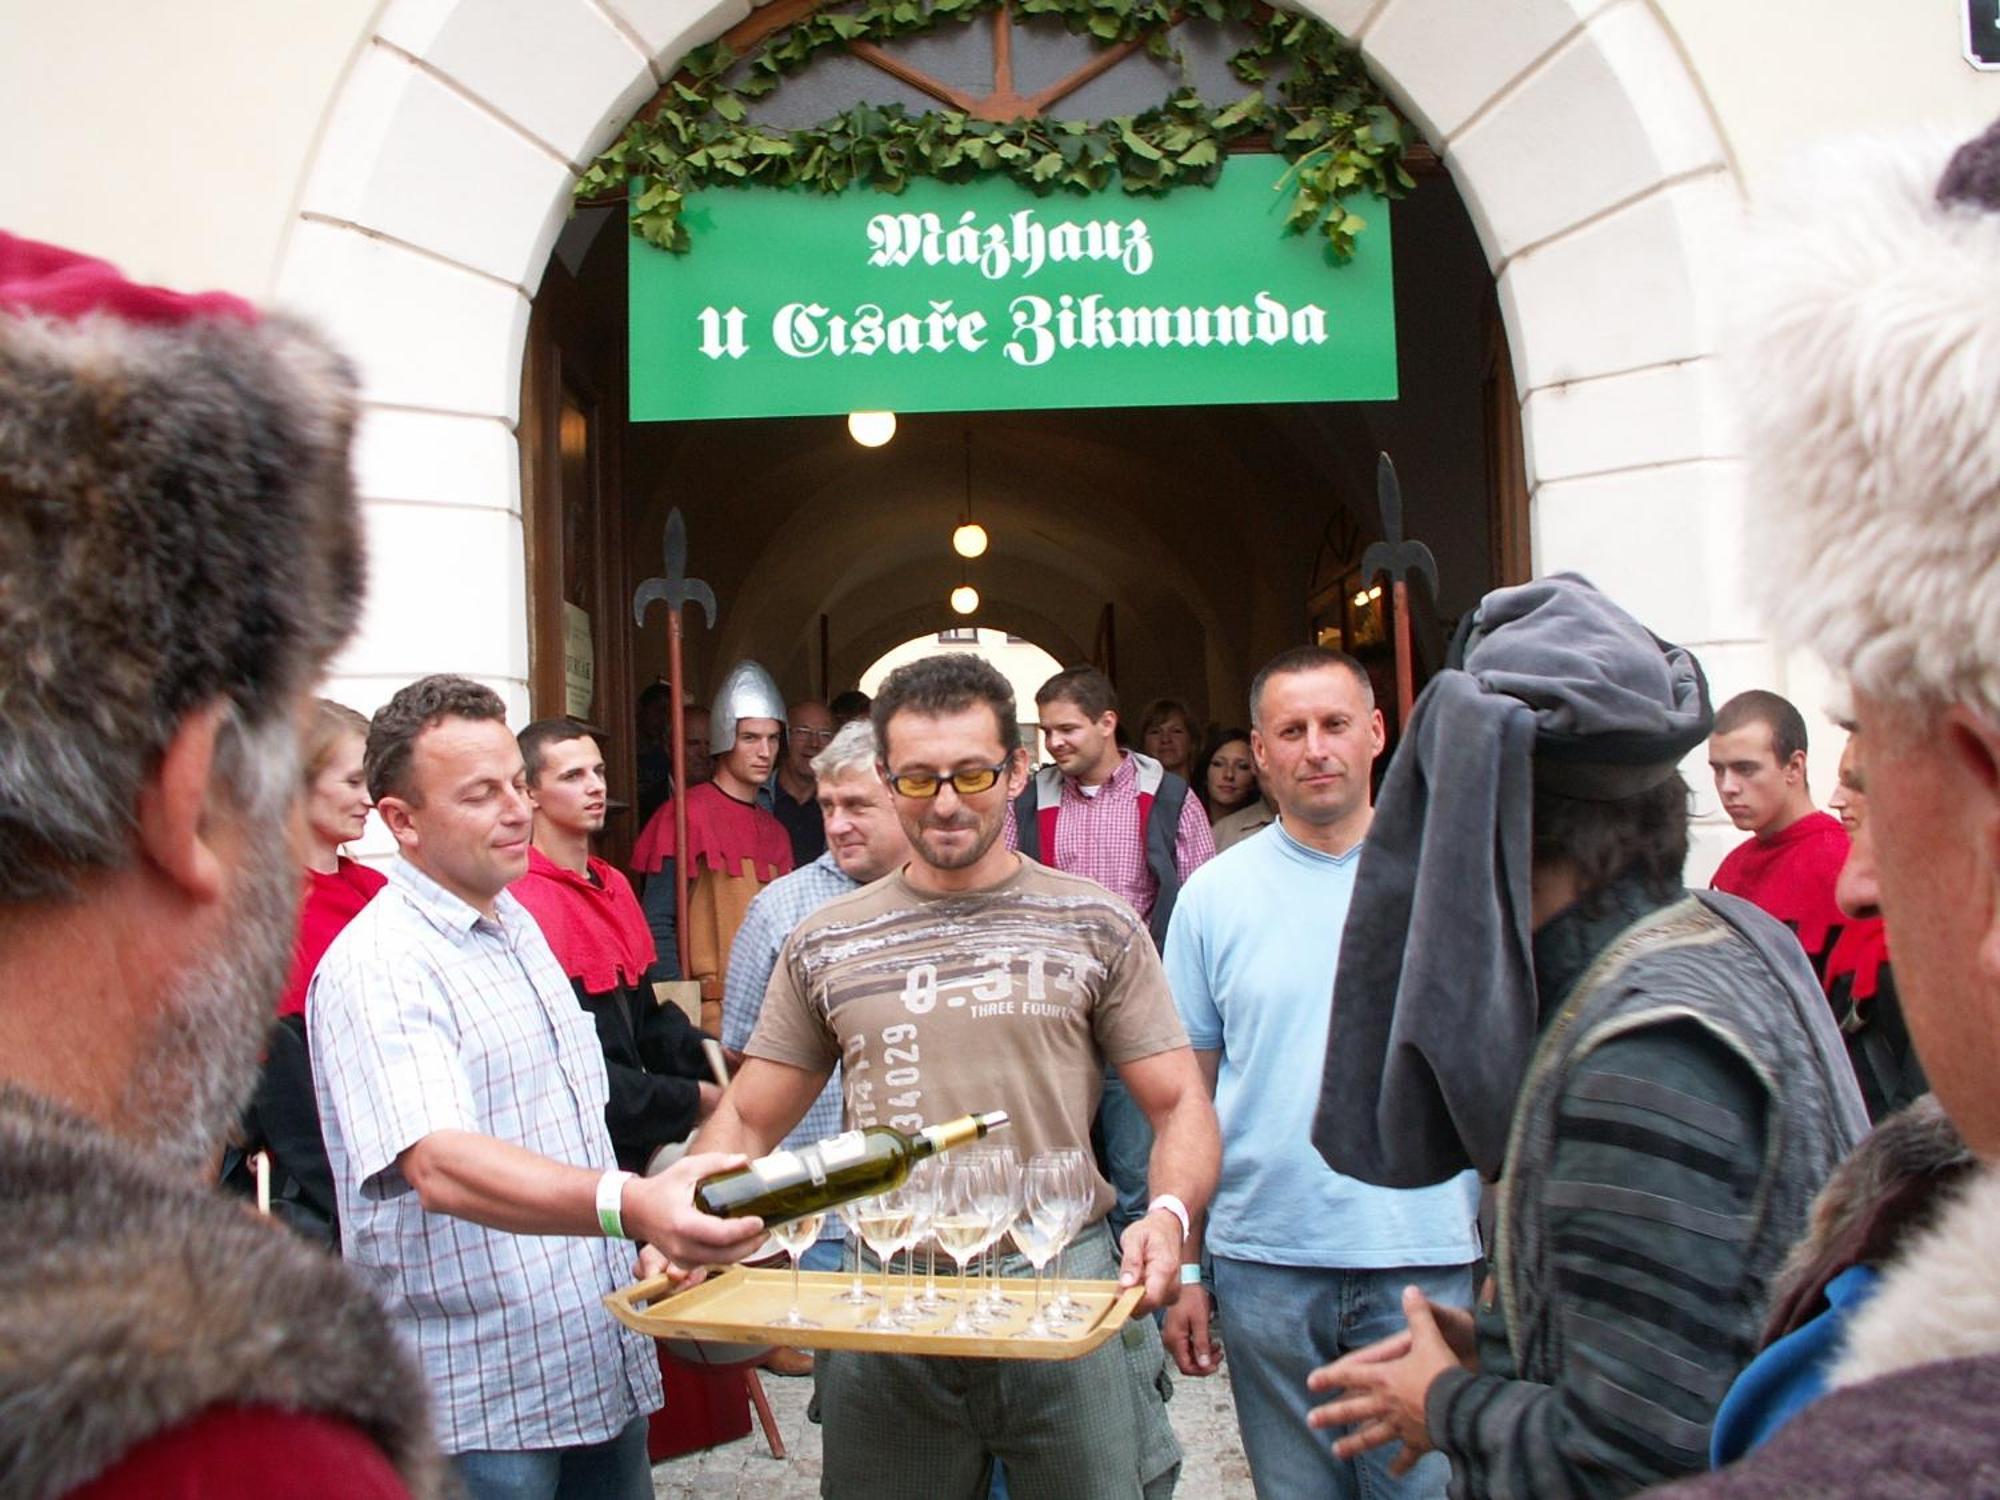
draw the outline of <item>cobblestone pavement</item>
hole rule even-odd
[[[789,1457],[773,1459],[754,1420],[750,1437],[702,1453],[661,1463],[652,1470],[657,1500],[818,1500],[821,1464],[820,1430],[804,1417],[813,1382],[808,1378],[778,1378],[762,1375]],[[1199,1380],[1175,1377],[1174,1395],[1168,1409],[1185,1454],[1177,1495],[1184,1500],[1250,1500],[1253,1492],[1237,1435],[1226,1366],[1215,1376]]]

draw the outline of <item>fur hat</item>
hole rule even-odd
[[[1777,200],[1753,251],[1745,343],[1738,355],[1752,485],[1751,555],[1768,585],[1770,622],[1784,643],[1809,646],[1868,694],[1907,702],[1968,702],[2000,717],[2000,123],[1963,147],[1920,137],[1849,142],[1816,158]]]
[[[290,710],[352,628],[361,600],[364,554],[348,459],[357,410],[353,371],[316,332],[219,294],[191,296],[131,284],[102,262],[0,233],[0,902],[62,893],[80,870],[123,863],[139,780],[190,710],[225,699],[245,726],[261,727]]]

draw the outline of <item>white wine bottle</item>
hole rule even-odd
[[[968,1115],[909,1134],[882,1125],[851,1131],[808,1147],[771,1153],[742,1168],[703,1178],[694,1188],[694,1204],[703,1211],[719,1217],[759,1217],[768,1225],[780,1224],[897,1187],[907,1178],[915,1161],[978,1139],[1010,1123],[1006,1111]]]

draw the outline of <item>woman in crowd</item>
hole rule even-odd
[[[1193,771],[1197,738],[1194,720],[1186,705],[1177,700],[1164,698],[1153,701],[1147,708],[1141,720],[1139,747],[1143,753],[1159,761],[1165,769],[1181,777],[1200,790],[1200,779]]]
[[[305,889],[292,971],[267,1039],[265,1066],[257,1090],[223,1163],[223,1185],[248,1197],[258,1191],[252,1161],[258,1151],[269,1155],[269,1192],[273,1214],[307,1237],[331,1248],[338,1246],[337,1208],[332,1178],[320,1132],[304,1025],[306,992],[318,964],[333,940],[386,882],[381,874],[342,855],[341,846],[361,836],[370,806],[361,770],[368,721],[354,709],[320,698],[303,739]]]
[[[318,699],[304,741],[306,883],[292,975],[277,1008],[279,1016],[304,1014],[306,989],[321,958],[334,938],[386,882],[381,874],[344,856],[342,846],[360,837],[370,806],[363,778],[363,752],[369,722],[355,710],[327,699]]]
[[[1197,763],[1203,771],[1196,789],[1212,823],[1256,802],[1261,792],[1246,730],[1232,727],[1213,731]]]

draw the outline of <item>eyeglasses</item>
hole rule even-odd
[[[1010,761],[1004,760],[996,765],[964,768],[943,775],[929,771],[891,773],[884,769],[884,779],[894,792],[907,798],[925,800],[934,798],[947,780],[961,797],[976,795],[991,789],[1009,768]]]
[[[819,729],[807,727],[788,726],[788,735],[794,740],[806,743],[824,745],[831,741],[837,731],[830,729]]]

